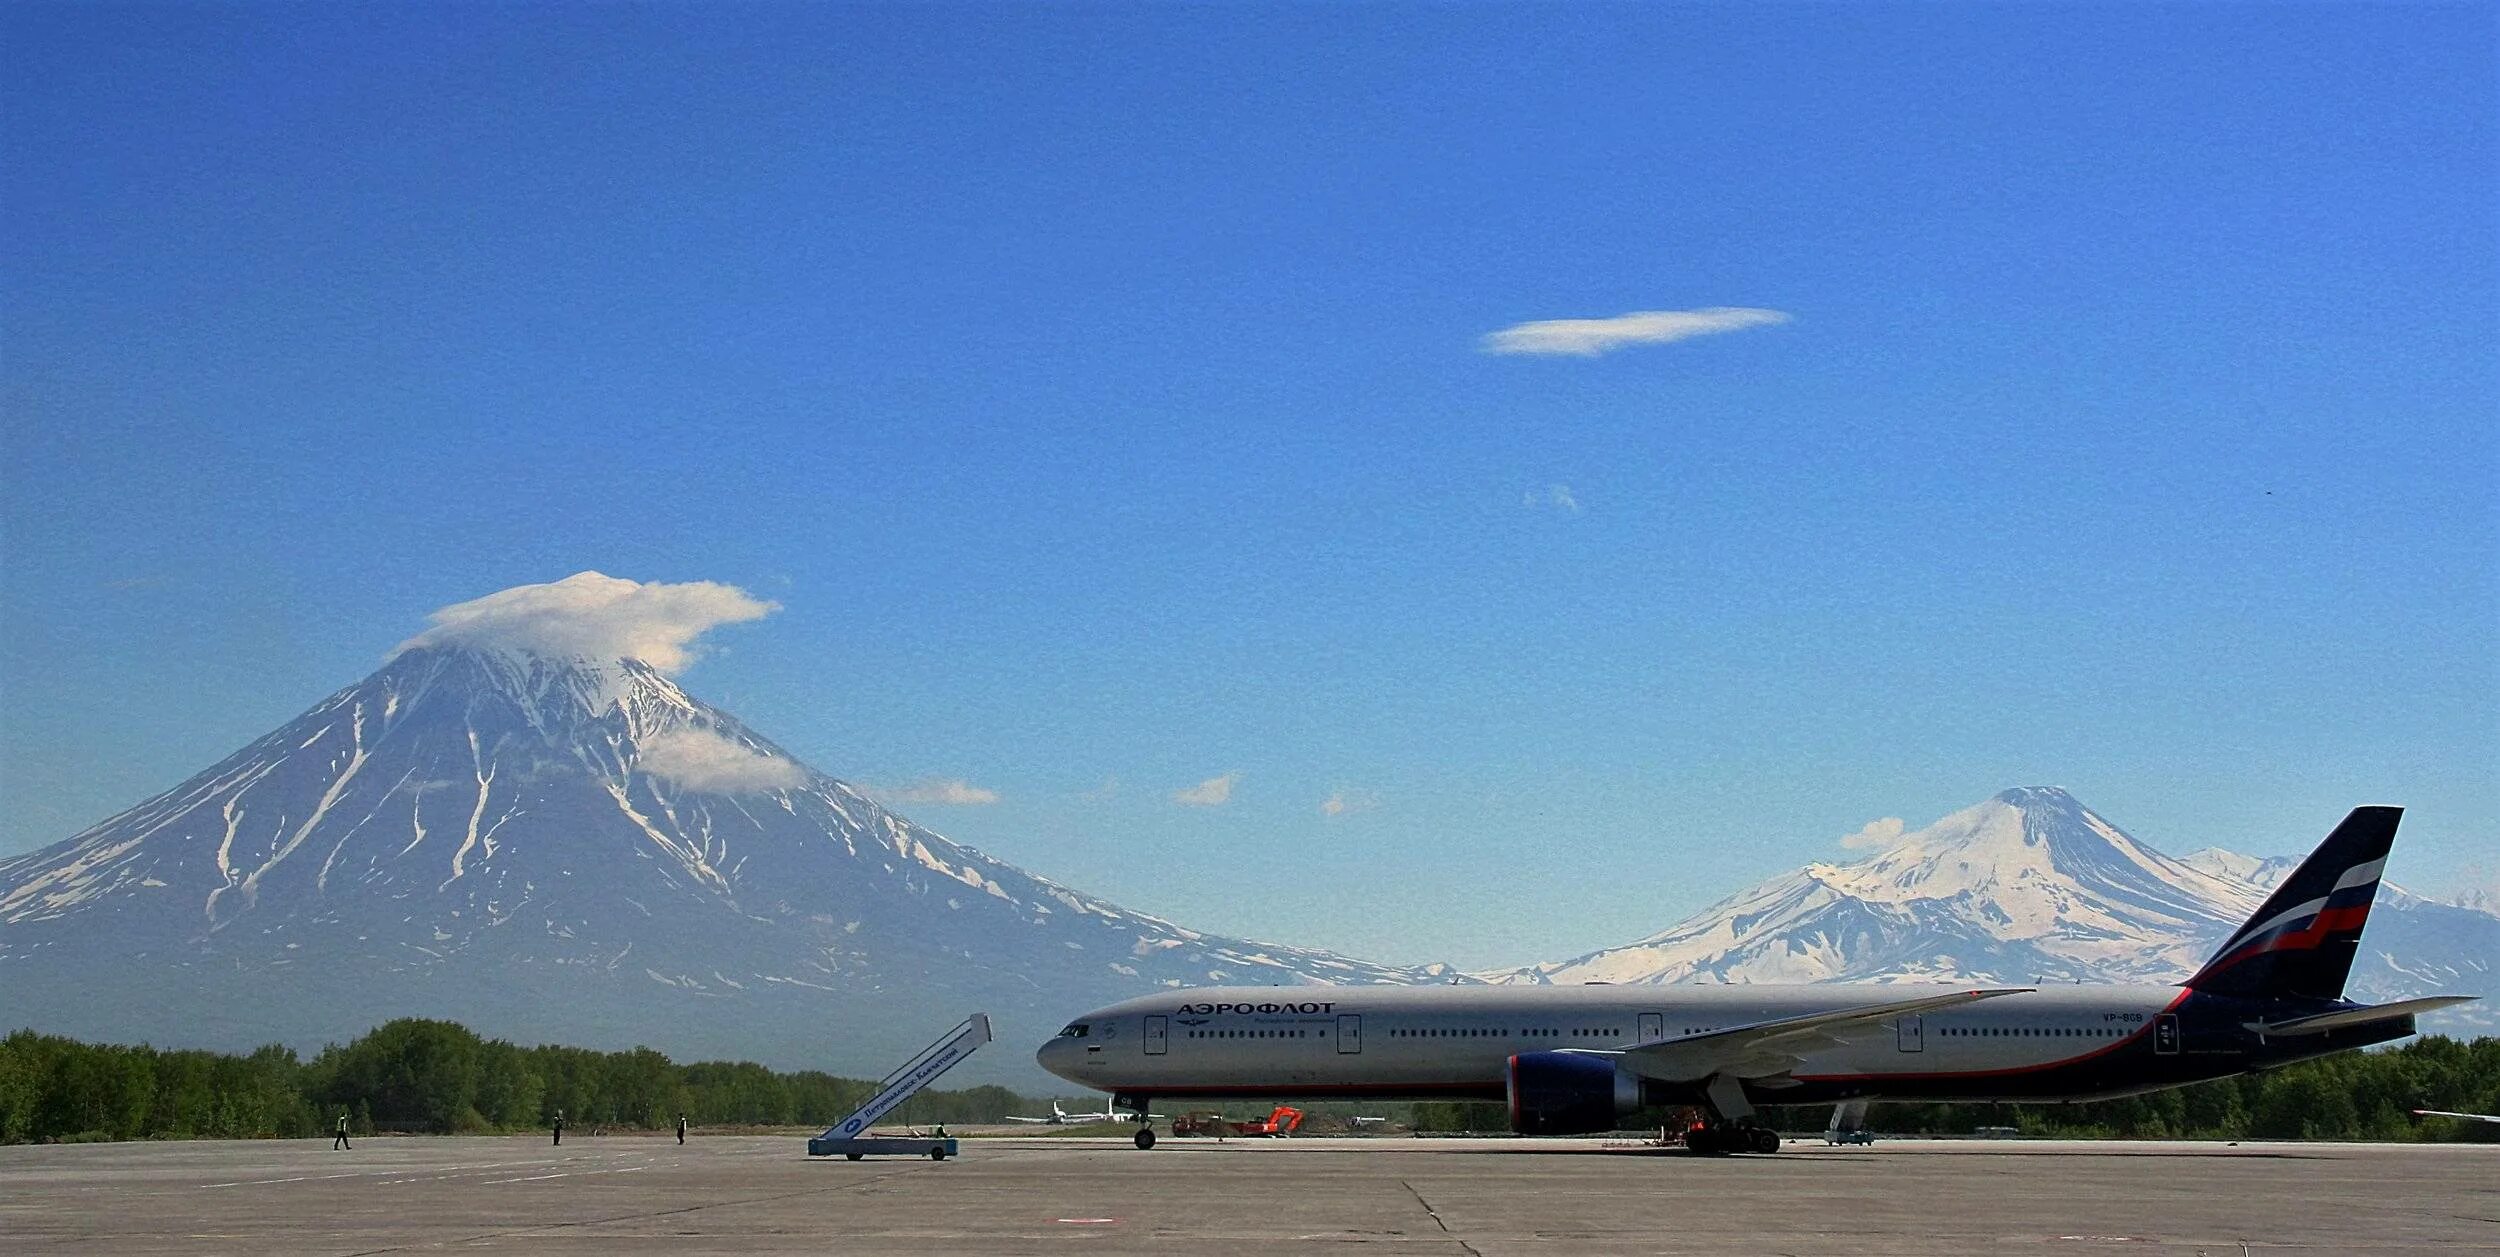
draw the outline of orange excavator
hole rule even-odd
[[[1302,1126],[1305,1115],[1303,1111],[1289,1106],[1279,1105],[1264,1119],[1227,1123],[1234,1135],[1249,1137],[1289,1136]]]
[[[1301,1127],[1306,1114],[1301,1109],[1279,1105],[1264,1118],[1242,1121],[1231,1120],[1214,1111],[1191,1111],[1173,1121],[1173,1134],[1181,1136],[1213,1136],[1274,1137],[1291,1135]]]

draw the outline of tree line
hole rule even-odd
[[[546,1128],[560,1110],[573,1128],[671,1128],[680,1114],[697,1125],[829,1125],[857,1109],[877,1084],[815,1071],[779,1072],[751,1062],[677,1063],[649,1048],[614,1053],[552,1045],[522,1047],[447,1021],[404,1019],[384,1024],[346,1045],[329,1045],[307,1062],[280,1045],[242,1055],[89,1043],[22,1030],[0,1040],[0,1143],[176,1138],[300,1137],[327,1134],[343,1112],[356,1132],[470,1133]],[[892,1117],[899,1122],[982,1122],[1033,1109],[1035,1102],[1002,1087],[985,1086],[953,1091],[924,1090]]]
[[[245,1055],[96,1044],[21,1030],[0,1040],[0,1143],[168,1138],[304,1137],[327,1134],[343,1112],[354,1130],[453,1133],[546,1129],[560,1110],[574,1128],[665,1129],[682,1114],[702,1126],[829,1125],[858,1108],[877,1084],[815,1071],[779,1072],[751,1062],[676,1063],[652,1049],[613,1052],[485,1039],[457,1023],[404,1018],[306,1059],[275,1045]],[[2410,1118],[2415,1107],[2500,1114],[2500,1037],[2464,1041],[2433,1035],[2392,1050],[2346,1053],[2276,1070],[2127,1098],[2074,1105],[1878,1104],[1869,1126],[1894,1134],[1966,1134],[1984,1127],[2014,1127],[2029,1135],[2088,1138],[2500,1140],[2500,1126]],[[998,1086],[923,1091],[892,1117],[897,1123],[976,1123],[1047,1111],[1047,1104]],[[1501,1104],[1417,1103],[1402,1111],[1414,1130],[1496,1132],[1508,1128]],[[1820,1130],[1829,1108],[1766,1109],[1765,1118],[1785,1131]],[[1663,1110],[1625,1119],[1626,1129],[1655,1128],[1676,1116]],[[1362,1108],[1399,1117],[1400,1105]]]

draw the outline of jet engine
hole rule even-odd
[[[1511,1056],[1506,1074],[1511,1127],[1517,1133],[1535,1135],[1581,1134],[1616,1129],[1619,1119],[1643,1107],[1642,1079],[1619,1068],[1611,1057],[1547,1050]]]

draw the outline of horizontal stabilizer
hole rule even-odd
[[[1878,1022],[2036,990],[2026,987],[1971,990],[1863,1005],[1723,1028],[1606,1053],[1574,1052],[1615,1056],[1626,1070],[1640,1076],[1665,1081],[1695,1081],[1719,1074],[1748,1078],[1772,1077],[1793,1068],[1803,1051],[1844,1041],[1850,1032],[1862,1032]]]
[[[2294,1018],[2278,1022],[2248,1022],[2248,1028],[2267,1036],[2293,1036],[2322,1033],[2333,1030],[2376,1023],[2471,1002],[2480,997],[2470,996],[2434,996]]]

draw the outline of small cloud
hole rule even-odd
[[[1625,345],[1666,343],[1694,337],[1785,323],[1791,316],[1769,309],[1716,307],[1687,311],[1656,311],[1634,312],[1608,318],[1546,320],[1523,323],[1485,335],[1480,343],[1481,351],[1492,354],[1595,357]]]
[[[1556,483],[1550,485],[1541,491],[1532,490],[1523,494],[1522,505],[1528,509],[1541,511],[1550,510],[1559,514],[1576,516],[1582,513],[1582,508],[1569,485]]]
[[[561,658],[636,659],[669,674],[679,671],[697,659],[696,639],[716,626],[759,619],[780,609],[777,603],[758,599],[734,586],[714,582],[644,583],[586,571],[553,583],[522,585],[439,609],[428,616],[433,626],[396,647],[393,654],[428,645],[462,645],[514,649]]]
[[[659,733],[641,743],[638,765],[642,771],[666,779],[683,789],[701,792],[742,793],[792,788],[805,784],[807,772],[788,758],[773,756],[705,728],[689,727]]]
[[[962,779],[927,778],[898,788],[867,790],[872,797],[883,803],[932,804],[983,806],[999,803],[1001,796],[996,790],[973,785]]]
[[[1840,839],[1840,845],[1849,850],[1879,849],[1889,846],[1899,839],[1905,831],[1905,820],[1897,817],[1888,817],[1869,822],[1859,830]]]
[[[1324,817],[1333,819],[1349,814],[1376,810],[1380,805],[1379,797],[1368,791],[1343,787],[1334,790],[1318,807]]]
[[[1189,806],[1212,807],[1227,804],[1240,774],[1235,771],[1210,778],[1195,785],[1175,792],[1170,796],[1173,802]]]

